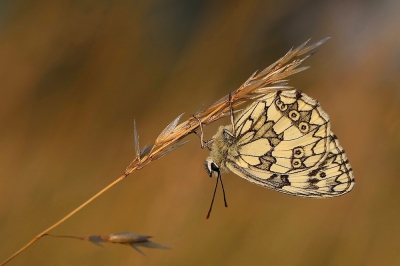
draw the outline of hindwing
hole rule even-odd
[[[233,152],[229,152],[224,162],[226,167],[236,174],[255,184],[289,194],[306,197],[327,197],[338,196],[350,191],[354,185],[354,178],[351,167],[343,150],[331,129],[328,115],[322,110],[317,101],[296,90],[271,93],[253,103],[240,114],[235,121],[235,144],[230,149],[237,149]]]

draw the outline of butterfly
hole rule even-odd
[[[305,94],[297,90],[287,90],[270,93],[255,101],[239,114],[231,125],[223,126],[219,128],[210,145],[210,155],[205,161],[206,170],[211,177],[215,171],[220,179],[220,173],[230,171],[250,182],[257,185],[287,194],[301,197],[320,198],[340,196],[351,191],[355,182],[353,172],[344,150],[340,145],[336,135],[332,132],[329,117],[321,108],[318,102]]]

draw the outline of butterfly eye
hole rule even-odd
[[[293,110],[289,112],[289,116],[291,120],[292,119],[294,121],[295,121],[299,120],[300,116],[299,112],[295,110]]]
[[[212,177],[213,172],[215,172],[219,173],[219,171],[220,171],[218,166],[214,163],[212,159],[209,156],[205,162],[205,168],[209,176]]]
[[[309,126],[306,122],[302,122],[299,124],[299,128],[302,133],[307,133],[309,130]]]
[[[304,149],[301,147],[297,147],[293,149],[293,157],[296,158],[300,158],[304,156]]]
[[[213,162],[211,164],[211,170],[217,172],[221,171],[220,170],[218,166]]]
[[[297,158],[292,160],[292,165],[294,168],[298,168],[301,167],[302,163],[300,159]]]

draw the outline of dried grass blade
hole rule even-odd
[[[274,91],[279,90],[290,90],[294,88],[291,86],[287,86],[281,85],[283,86],[274,86],[259,88],[254,91],[256,93],[263,94],[267,94]]]
[[[134,245],[139,246],[141,246],[149,248],[167,249],[171,249],[170,247],[159,244],[151,241],[147,241],[147,242],[134,243]]]
[[[307,66],[303,67],[291,70],[286,71],[275,75],[270,78],[273,81],[278,81],[282,79],[292,75],[300,72],[305,70],[309,68],[310,67]]]
[[[256,77],[257,78],[261,78],[266,75],[277,65],[278,65],[283,58],[283,57],[281,58],[269,66],[264,69],[260,72],[258,74]]]
[[[300,51],[299,50],[298,56],[300,56],[312,50],[313,50],[321,45],[330,39],[332,37],[327,37],[311,45],[306,47]]]
[[[255,71],[244,83],[243,86],[245,87],[249,85],[254,81],[254,77],[255,77],[258,71],[259,70]]]
[[[142,158],[149,154],[149,153],[152,149],[154,145],[152,143],[150,146],[150,143],[148,143],[141,149],[140,154],[141,158]]]
[[[136,156],[140,161],[140,151],[139,142],[139,138],[136,127],[136,123],[134,119],[134,136],[135,150]]]
[[[167,126],[161,133],[157,138],[155,142],[155,143],[159,143],[160,142],[169,134],[175,129],[180,119],[184,113],[182,113]]]
[[[184,145],[190,141],[187,141],[183,142],[177,142],[168,147],[167,147],[162,150],[158,152],[152,156],[153,160],[159,159],[163,157],[169,153],[179,148]]]

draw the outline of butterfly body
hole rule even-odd
[[[343,150],[332,131],[328,115],[324,112],[316,101],[300,91],[288,90],[268,94],[254,102],[238,115],[234,122],[234,131],[232,125],[220,127],[212,142],[210,156],[207,160],[209,166],[212,162],[223,172],[230,171],[252,183],[284,193],[297,196],[308,197],[330,197],[339,196],[350,191],[354,185],[354,178],[351,167]],[[210,175],[213,171],[208,168]]]

